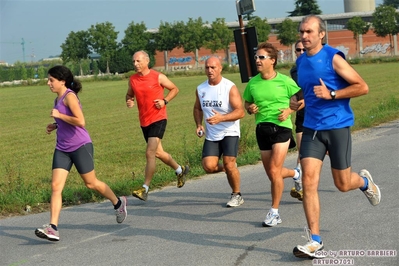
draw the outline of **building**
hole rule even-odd
[[[369,9],[373,9],[370,11],[365,11],[349,12],[337,14],[321,15],[319,16],[326,22],[327,30],[326,42],[330,45],[342,51],[348,58],[361,57],[375,57],[395,55],[399,55],[398,44],[398,35],[394,36],[393,41],[394,48],[391,50],[389,37],[377,37],[371,28],[365,35],[359,37],[359,48],[356,47],[356,42],[351,31],[347,30],[346,27],[348,20],[356,16],[362,17],[364,21],[371,22],[373,13],[375,8],[375,1],[373,0],[360,0],[364,4],[365,1],[370,4],[365,6]],[[183,48],[176,48],[169,53],[159,52],[155,55],[156,63],[154,68],[163,69],[168,65],[168,70],[184,70],[194,68],[196,64],[194,53],[184,53]],[[212,54],[210,50],[201,48],[198,52],[198,62],[200,66],[204,64],[205,60],[211,56],[218,56],[224,60],[229,59],[229,62],[232,66],[238,64],[237,51],[233,42],[228,49],[229,56],[222,50]],[[268,23],[272,26],[272,31],[267,41],[273,44],[282,52],[281,61],[293,61],[292,56],[293,48],[281,45],[277,39],[276,30],[276,25],[280,24],[285,18],[268,19]],[[234,29],[239,29],[239,22],[228,22],[227,27]],[[346,10],[360,9],[355,3],[347,5]],[[303,17],[289,17],[295,22],[300,22]],[[360,2],[353,0],[348,0],[347,2]],[[244,21],[244,27],[249,22]],[[156,29],[151,30],[156,32]]]
[[[344,11],[345,13],[354,12],[361,12],[374,11],[375,9],[375,0],[344,0]]]

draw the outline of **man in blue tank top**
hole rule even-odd
[[[368,93],[369,87],[360,76],[346,61],[343,53],[327,44],[323,45],[323,39],[326,34],[325,24],[319,16],[310,15],[303,18],[300,27],[300,37],[306,53],[297,59],[298,83],[302,89],[298,94],[303,94],[306,106],[302,142],[300,148],[300,157],[303,173],[302,177],[303,191],[303,205],[309,229],[305,228],[308,236],[308,242],[304,245],[299,245],[294,248],[293,252],[296,257],[309,258],[319,258],[323,256],[321,251],[324,247],[320,234],[319,222],[320,218],[320,205],[318,193],[318,186],[324,158],[327,152],[330,158],[331,166],[334,183],[339,190],[344,192],[360,188],[373,206],[378,205],[381,198],[379,187],[375,184],[369,172],[364,169],[357,173],[351,171],[351,135],[350,128],[354,123],[354,115],[350,105],[350,98],[357,97]],[[296,110],[299,105],[297,100],[302,95],[298,95],[291,98],[290,108]]]

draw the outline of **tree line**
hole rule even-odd
[[[152,65],[154,65],[156,51],[163,51],[165,56],[165,62],[168,62],[166,54],[176,48],[183,48],[185,53],[194,53],[196,65],[198,68],[198,50],[202,48],[210,49],[212,53],[222,50],[226,50],[226,58],[229,59],[228,47],[234,40],[233,29],[228,27],[224,18],[216,18],[211,24],[199,17],[197,19],[189,18],[187,22],[177,21],[172,23],[161,21],[157,31],[148,30],[144,22],[139,23],[131,22],[125,30],[123,39],[118,43],[117,39],[118,33],[112,23],[108,21],[91,25],[90,29],[75,32],[71,31],[61,45],[62,52],[60,56],[63,64],[68,65],[76,75],[82,75],[104,73],[124,73],[133,69],[132,56],[136,51],[144,50],[149,53]],[[322,14],[316,0],[296,0],[294,9],[284,21],[273,30],[265,18],[261,18],[257,16],[247,15],[247,27],[256,27],[258,41],[267,41],[270,33],[277,34],[277,38],[283,46],[292,46],[298,39],[298,23],[291,20],[291,16],[302,16],[310,14]],[[393,48],[393,36],[399,32],[399,15],[394,8],[399,6],[399,0],[385,0],[386,5],[381,5],[374,11],[371,25],[360,17],[354,17],[347,22],[347,29],[353,32],[357,48],[359,35],[367,33],[371,26],[378,37],[389,37]],[[46,66],[36,66],[34,72],[28,64],[20,63],[10,68],[0,68],[0,82],[34,77],[43,78],[46,72]],[[100,55],[98,60],[89,59],[92,54]],[[167,63],[164,69],[168,69]]]

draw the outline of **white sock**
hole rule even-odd
[[[143,186],[146,190],[146,194],[148,192],[149,188],[149,186],[148,186],[144,184],[143,184],[142,188]]]
[[[271,207],[270,212],[272,212],[274,214],[278,214],[278,209],[272,208]]]
[[[302,164],[298,163],[296,168],[299,169],[301,169],[301,165]]]
[[[178,175],[182,173],[182,167],[179,165],[177,169],[175,171],[176,174]]]
[[[295,173],[293,177],[294,180],[298,180],[299,176],[299,172],[296,170],[294,170]]]

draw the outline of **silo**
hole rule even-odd
[[[374,11],[375,9],[375,0],[344,0],[344,12],[359,12]]]

